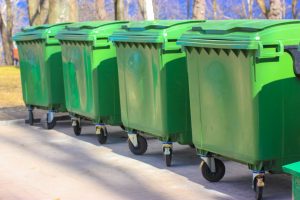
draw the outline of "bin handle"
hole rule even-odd
[[[278,41],[278,44],[262,44],[260,41],[258,44],[259,49],[258,47],[257,59],[258,58],[271,58],[278,57],[282,55],[284,51],[284,46],[282,42],[280,41]],[[274,52],[266,52],[264,49],[268,48],[268,46],[272,46],[274,48],[275,46],[276,51]]]

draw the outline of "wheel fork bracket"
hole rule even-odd
[[[128,132],[128,139],[130,140],[134,147],[138,147],[137,134],[132,132]]]
[[[172,142],[164,142],[163,145],[163,151],[164,155],[170,155],[171,153],[172,146]]]
[[[201,156],[201,158],[208,166],[211,172],[214,173],[216,172],[215,159],[215,158],[210,156],[210,157],[205,156]]]
[[[54,111],[50,110],[49,110],[47,114],[47,122],[50,123],[54,120]]]
[[[101,129],[105,126],[102,124],[98,124],[95,126],[96,130],[96,134],[99,135],[101,134]]]
[[[252,175],[253,181],[253,183],[256,178],[257,180],[257,187],[264,187],[265,185],[264,180],[265,172],[263,171],[253,171],[253,177]]]

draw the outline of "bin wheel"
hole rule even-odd
[[[172,162],[172,157],[173,151],[171,147],[169,151],[170,151],[170,154],[166,155],[164,155],[165,157],[165,162],[167,167],[170,167]]]
[[[97,139],[100,144],[105,144],[107,142],[108,134],[106,127],[102,127],[100,130],[100,134],[97,134]]]
[[[215,160],[215,168],[216,172],[211,172],[210,168],[209,167],[206,163],[207,162],[202,161],[200,166],[203,177],[210,182],[217,182],[221,180],[224,177],[225,173],[225,166],[223,162],[221,160],[214,158]]]
[[[140,155],[144,154],[147,150],[147,145],[148,147],[147,141],[144,137],[139,135],[138,133],[137,135],[137,139],[138,145],[139,146],[135,147],[134,146],[130,140],[129,138],[128,141],[128,145],[131,152],[136,155]]]
[[[78,121],[77,121],[75,126],[73,126],[73,130],[75,135],[78,136],[81,134],[81,129],[82,129]]]
[[[28,122],[31,127],[34,123],[34,118],[33,111],[31,110],[29,111],[28,112]]]
[[[54,128],[56,124],[56,121],[54,117],[53,120],[50,122],[48,122],[48,114],[46,114],[46,115],[43,119],[42,121],[41,119],[42,126],[44,129],[48,129],[49,130]]]
[[[123,130],[125,130],[125,126],[124,125],[120,125],[120,128]]]
[[[191,147],[189,148],[195,149],[195,145],[193,144],[188,145]]]
[[[254,181],[253,186],[253,188],[255,192],[255,199],[258,200],[262,200],[263,198],[263,191],[264,187],[258,187],[257,184],[258,181],[256,176],[254,180],[253,183]],[[263,176],[263,181],[265,180]]]

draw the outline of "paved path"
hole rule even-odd
[[[127,146],[125,134],[117,127],[108,127],[111,133],[107,144],[102,146],[97,143],[94,133],[94,127],[90,126],[83,129],[84,134],[78,138],[74,136],[69,122],[59,123],[54,130],[47,131],[37,126],[30,127],[20,122],[0,124],[0,200],[91,200],[98,199],[105,200],[132,199],[143,200],[173,200],[212,199],[221,200],[234,199],[241,200],[255,198],[251,186],[251,173],[246,166],[225,160],[226,174],[223,180],[218,183],[209,183],[202,178],[198,167],[200,162],[193,149],[186,146],[175,145],[174,156],[174,166],[170,168],[165,167],[161,151],[161,143],[154,139],[148,139],[149,147],[147,153],[142,156],[135,156],[130,153]],[[286,175],[267,175],[267,180],[265,194],[265,200],[271,199],[284,200],[291,199],[291,188],[290,177]]]

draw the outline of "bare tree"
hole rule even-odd
[[[190,15],[190,0],[187,0],[187,19],[189,19]]]
[[[4,54],[4,58],[5,64],[9,65],[13,65],[13,57],[12,53],[13,49],[12,32],[13,26],[13,20],[12,7],[11,0],[5,0],[6,8],[6,18],[4,17],[4,13],[0,12],[0,31],[1,35],[2,43]]]
[[[248,18],[251,19],[253,18],[253,0],[247,0],[248,6]]]
[[[144,20],[154,20],[154,11],[153,4],[152,0],[140,0],[138,1],[140,10]]]
[[[297,6],[296,8],[298,1],[299,0],[293,0],[292,3],[292,14],[294,19],[297,19]]]
[[[78,5],[77,0],[63,0],[65,1],[57,0],[49,0],[50,5],[49,10],[47,23],[53,24],[54,23],[64,22],[68,21],[72,22],[73,21],[78,21]]]
[[[214,19],[217,19],[217,4],[216,0],[213,0],[213,15]]]
[[[103,20],[105,20],[107,16],[105,8],[105,0],[96,0],[96,10],[98,18],[98,19]]]
[[[269,0],[270,7],[269,9],[267,8],[264,0],[257,0],[257,2],[264,16],[269,19],[282,19],[283,15],[283,11],[282,4],[281,0]]]
[[[268,14],[268,18],[271,19],[282,19],[283,13],[281,0],[270,0],[270,9]]]
[[[193,6],[193,19],[205,19],[206,3],[206,1],[204,0],[195,0]]]
[[[48,18],[49,6],[49,0],[27,0],[28,13],[29,17],[29,21],[30,25],[38,25],[46,23]]]
[[[125,11],[124,4],[124,0],[116,0],[114,1],[114,5],[115,19],[118,20],[124,20],[125,18]]]
[[[262,14],[266,17],[264,18],[268,18],[268,14],[269,10],[268,11],[265,3],[265,0],[257,0],[257,2],[262,12]]]

